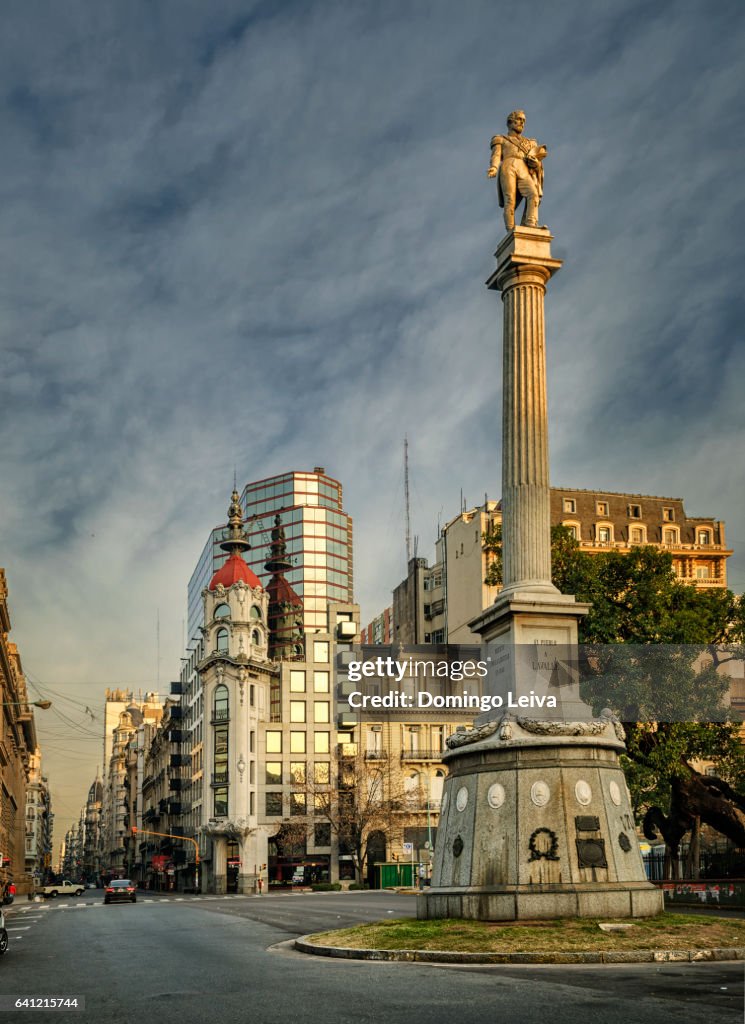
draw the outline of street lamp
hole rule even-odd
[[[0,706],[18,706],[29,707],[27,706],[37,707],[43,710],[47,710],[52,706],[52,702],[49,700],[38,700],[33,702],[21,701],[12,701],[2,702]]]

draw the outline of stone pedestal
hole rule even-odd
[[[436,846],[431,890],[417,898],[419,918],[455,917],[488,920],[545,919],[567,917],[651,917],[663,909],[662,893],[646,880],[626,784],[617,758],[624,748],[617,724],[610,718],[570,723],[505,716],[463,736],[469,740],[444,756],[449,772],[444,791]]]
[[[497,268],[487,285],[503,294],[503,471],[502,478],[503,590],[493,605],[468,625],[483,638],[491,668],[485,691],[497,696],[536,694],[546,698],[552,687],[559,696],[558,707],[515,712],[496,707],[478,718],[475,730],[451,737],[445,760],[449,772],[444,789],[430,891],[418,896],[418,916],[504,920],[567,917],[649,917],[663,911],[663,895],[646,880],[628,793],[617,755],[624,750],[622,727],[608,713],[597,720],[582,701],[570,666],[577,647],[579,619],[589,608],[558,592],[551,581],[550,505],[546,389],[544,302],[546,284],[562,264],[550,256],[551,235],[546,228],[518,227],[508,233],[497,249]]]

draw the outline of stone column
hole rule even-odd
[[[548,424],[546,390],[544,299],[547,281],[561,267],[561,261],[551,257],[550,244],[552,237],[546,228],[517,227],[505,236],[496,253],[498,268],[487,283],[490,289],[501,291],[503,300],[503,412],[502,522],[504,595],[525,591],[533,593],[557,593],[551,582],[550,501],[548,462]]]
[[[213,859],[212,863],[213,875],[213,892],[220,895],[226,893],[227,873],[227,840],[222,836],[217,835],[213,837]]]

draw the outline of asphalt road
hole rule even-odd
[[[366,1024],[373,1021],[394,1024],[427,1024],[450,1020],[477,1024],[489,1022],[575,1024],[578,1018],[601,1024],[741,1024],[743,1007],[743,964],[505,967],[367,963],[308,957],[290,949],[292,936],[377,918],[413,915],[414,899],[389,893],[275,895],[259,897],[170,897],[140,894],[137,904],[103,906],[100,890],[80,898],[14,905],[8,919],[11,948],[0,960],[0,996],[84,996],[87,1010],[71,1016],[107,1024],[145,1020],[162,1024],[201,1022],[268,1024]],[[0,1023],[42,1018],[40,1011],[0,1010]]]

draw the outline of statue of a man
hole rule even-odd
[[[507,118],[508,134],[494,136],[491,141],[491,159],[487,177],[498,177],[499,206],[504,208],[505,227],[510,231],[514,228],[515,207],[524,199],[526,204],[521,223],[525,226],[537,227],[538,208],[543,191],[543,170],[542,161],[547,154],[546,146],[539,146],[536,140],[523,137],[522,133],[525,125],[525,113],[521,110],[515,110]]]

